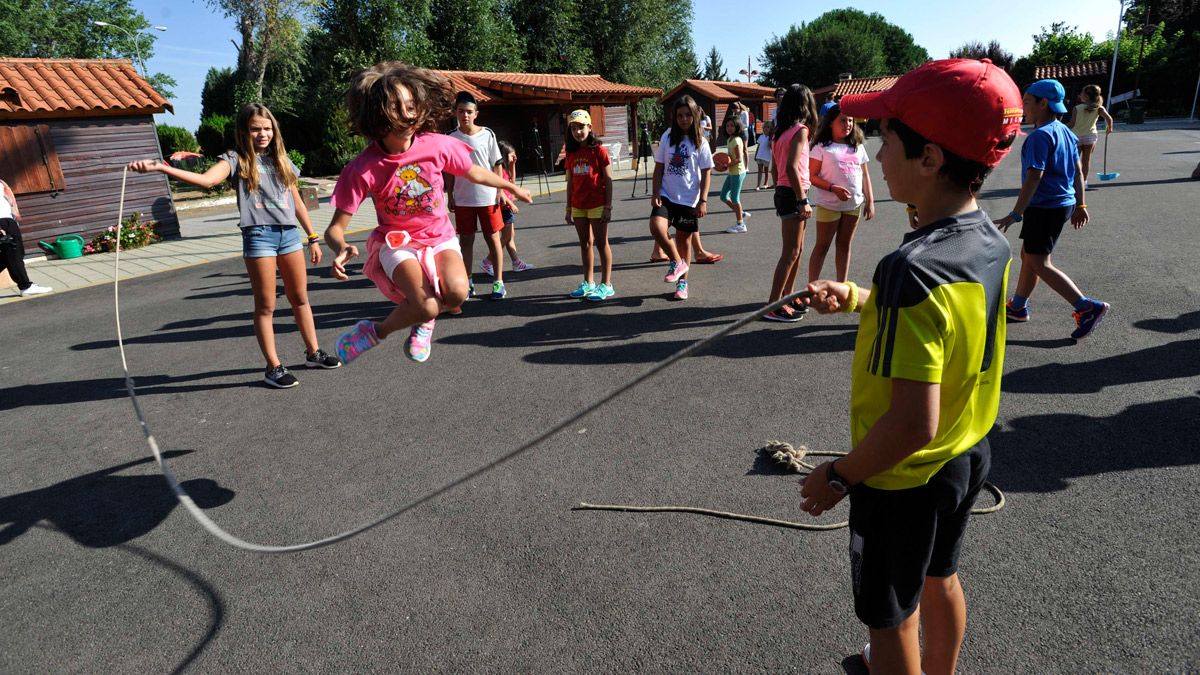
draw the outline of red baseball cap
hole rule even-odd
[[[1006,72],[986,59],[947,59],[929,62],[905,74],[887,91],[845,96],[839,101],[840,109],[848,115],[861,118],[896,118],[930,141],[962,157],[991,166],[997,165],[1009,151],[1008,147],[1001,149],[997,145],[1018,133],[1023,113],[1021,92]]]

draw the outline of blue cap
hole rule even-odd
[[[1049,108],[1056,113],[1065,113],[1069,112],[1063,102],[1065,98],[1065,90],[1060,82],[1054,79],[1044,79],[1036,82],[1029,86],[1027,93],[1033,96],[1046,99],[1049,104]]]

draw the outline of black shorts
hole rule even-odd
[[[698,232],[698,219],[695,208],[681,205],[660,196],[662,205],[652,208],[651,217],[661,217],[667,219],[669,227],[675,227],[678,232]]]
[[[776,187],[774,194],[774,204],[777,216],[782,218],[795,217],[800,217],[801,213],[801,209],[794,191],[791,187]]]
[[[1020,237],[1023,241],[1023,251],[1033,255],[1051,255],[1065,223],[1074,210],[1074,205],[1059,207],[1027,207],[1023,214],[1023,221]]]
[[[923,486],[902,490],[879,490],[859,484],[850,493],[850,552],[852,585],[857,617],[871,629],[894,629],[913,613],[918,606],[926,577],[949,577],[957,571],[959,554],[970,512],[990,469],[990,447],[986,438],[949,462]]]

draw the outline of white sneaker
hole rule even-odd
[[[747,211],[743,211],[743,222],[747,221],[751,218],[753,214],[751,212]]]
[[[725,232],[733,234],[738,233],[743,233],[747,232],[747,226],[743,223],[738,223],[726,229]]]
[[[48,293],[52,292],[54,290],[49,287],[40,286],[36,284],[32,284],[27,288],[19,291],[20,295],[23,297]]]
[[[485,257],[480,262],[480,267],[482,271],[491,276],[494,277],[495,275],[492,263],[491,263],[490,259]]]

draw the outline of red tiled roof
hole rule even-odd
[[[1035,67],[1034,79],[1065,79],[1108,75],[1107,61],[1101,60],[1075,64],[1054,64]]]
[[[832,97],[840,97],[853,94],[861,94],[888,90],[895,84],[900,76],[881,76],[877,77],[847,79],[838,82],[832,93]]]
[[[0,59],[0,93],[0,119],[33,119],[59,117],[87,117],[159,113],[174,108],[137,73],[129,60],[22,59]]]
[[[769,100],[773,98],[774,88],[751,83],[704,80],[696,79],[687,79],[659,98],[659,102],[663,102],[678,96],[683,89],[690,89],[714,101],[732,101],[740,99],[754,99]]]
[[[442,70],[437,72],[449,79],[456,90],[468,91],[481,103],[519,102],[523,99],[545,99],[560,100],[564,102],[596,100],[625,100],[630,102],[659,95],[662,90],[610,82],[597,75],[575,75],[457,71]]]

